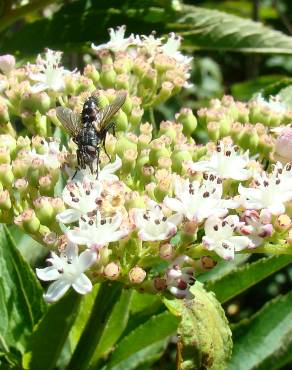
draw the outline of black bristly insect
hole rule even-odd
[[[120,92],[112,103],[103,108],[99,108],[98,98],[94,96],[90,96],[84,103],[81,115],[74,113],[71,109],[64,107],[56,107],[56,113],[59,120],[71,136],[78,147],[77,152],[77,156],[78,166],[72,179],[74,178],[79,168],[80,169],[85,169],[88,165],[92,174],[93,172],[94,174],[93,163],[97,159],[97,166],[96,175],[98,178],[98,171],[100,148],[103,147],[105,152],[109,159],[110,158],[105,148],[106,133],[112,128],[114,134],[115,124],[112,120],[113,117],[122,106],[124,104],[127,94],[123,92]]]

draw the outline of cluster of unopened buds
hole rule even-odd
[[[266,245],[287,248],[292,242],[291,220],[292,210],[292,181],[291,150],[286,152],[284,148],[292,148],[291,132],[288,126],[273,133],[271,127],[287,124],[291,113],[288,109],[280,112],[280,118],[276,120],[274,102],[271,107],[262,99],[243,104],[228,97],[211,102],[211,107],[198,111],[199,125],[206,125],[211,141],[205,146],[196,143],[193,136],[197,127],[197,119],[190,109],[182,108],[173,121],[161,121],[158,131],[148,122],[141,122],[144,110],[166,100],[186,85],[191,59],[179,53],[180,38],[172,34],[165,40],[154,35],[125,37],[125,28],[121,27],[110,31],[111,40],[106,44],[91,47],[98,58],[82,72],[68,71],[61,66],[61,53],[47,50],[44,57],[38,56],[36,63],[16,68],[13,56],[0,56],[0,88],[0,218],[2,223],[15,224],[27,234],[48,248],[48,267],[37,269],[36,274],[42,280],[51,282],[44,298],[51,303],[57,300],[72,286],[81,295],[91,291],[93,283],[114,280],[143,292],[172,294],[178,298],[191,298],[190,286],[194,284],[196,274],[214,267],[219,259],[232,260],[237,252],[251,252]],[[107,134],[105,148],[112,161],[102,152],[100,158],[98,177],[87,168],[77,171],[76,144],[69,138],[65,141],[55,108],[60,104],[80,113],[82,101],[96,89],[99,93],[99,104],[106,106],[114,99],[118,90],[127,90],[127,99],[114,118],[116,125],[116,135]],[[244,131],[240,137],[235,134],[236,122],[249,123],[251,132],[259,130],[269,138],[272,151],[267,165],[259,134],[256,146],[251,146],[253,138]],[[15,124],[21,124],[31,138],[18,135]]]

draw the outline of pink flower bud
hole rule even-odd
[[[0,67],[1,71],[5,74],[8,74],[14,69],[15,65],[15,59],[13,55],[8,54],[0,56]]]
[[[284,164],[288,162],[292,161],[292,128],[288,128],[284,130],[284,131],[279,137],[276,142],[275,149],[275,159],[278,160]]]

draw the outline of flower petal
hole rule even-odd
[[[85,271],[86,270],[93,264],[97,257],[97,254],[94,252],[90,250],[86,250],[80,254],[79,259],[79,264],[81,271]]]
[[[81,274],[74,282],[72,285],[72,286],[76,292],[80,294],[84,294],[89,293],[92,289],[92,284],[90,280],[85,274]]]
[[[44,281],[51,281],[55,280],[59,278],[61,274],[59,273],[57,268],[54,266],[50,266],[48,267],[39,269],[39,268],[36,269],[36,273],[39,279],[43,280]]]
[[[62,279],[59,279],[50,285],[45,295],[44,294],[44,298],[47,302],[51,303],[55,302],[59,299],[67,292],[70,287],[70,283],[69,282]]]
[[[67,209],[57,215],[56,217],[57,221],[62,223],[65,224],[66,224],[78,221],[79,217],[81,216],[81,212],[77,210],[73,209]]]

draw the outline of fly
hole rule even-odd
[[[100,150],[101,145],[109,159],[110,158],[105,148],[105,143],[107,132],[112,128],[114,136],[115,134],[115,124],[112,120],[113,116],[117,113],[124,103],[127,95],[125,92],[119,92],[117,96],[113,102],[103,108],[99,108],[98,98],[94,96],[90,96],[84,103],[81,115],[74,113],[71,109],[64,107],[57,107],[56,110],[57,117],[67,131],[72,137],[73,141],[78,145],[77,154],[77,159],[78,165],[75,173],[72,179],[74,178],[78,170],[84,169],[88,166],[92,174],[94,173],[93,164],[96,159],[97,161],[97,166],[96,175],[98,178],[98,170]]]

